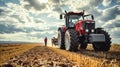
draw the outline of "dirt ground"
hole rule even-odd
[[[77,62],[80,64],[80,67],[120,67],[120,45],[116,44],[115,44],[111,45],[111,46],[110,50],[105,52],[101,51],[102,52],[98,51],[94,51],[94,48],[93,50],[92,45],[88,45],[87,49],[85,50],[80,49],[76,52],[72,52],[64,50],[61,50],[57,48],[52,48],[51,46],[52,49],[50,50],[53,50],[58,53],[68,58],[69,60]]]
[[[76,52],[72,52],[64,50],[62,50],[54,46],[49,47],[41,46],[40,44],[24,45],[25,44],[21,45],[21,44],[19,45],[11,45],[1,46],[0,44],[0,59],[1,61],[5,59],[6,59],[3,63],[2,61],[1,67],[120,67],[120,45],[112,45],[111,49],[109,50],[111,51],[105,52],[97,52],[92,49],[92,46],[88,46],[86,50],[80,50]],[[10,57],[8,56],[11,55]],[[7,58],[8,57],[10,58]]]
[[[33,48],[26,52],[25,52],[22,54],[18,56],[13,57],[15,58],[10,58],[10,60],[9,60],[2,65],[4,67],[4,66],[7,67],[8,66],[19,67],[23,66],[24,67],[69,67],[73,66],[77,67],[79,65],[77,63],[69,61],[68,59],[59,54],[58,54],[51,50],[46,47],[42,46],[37,46]]]

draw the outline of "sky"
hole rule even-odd
[[[69,11],[80,12],[83,10],[85,10],[85,14],[93,14],[95,18],[96,23],[96,27],[103,27],[110,35],[112,39],[112,43],[116,43],[120,44],[120,0],[0,0],[0,41],[15,41],[34,42],[43,42],[44,37],[48,37],[50,43],[50,39],[53,37],[57,37],[57,30],[59,26],[64,25],[64,20],[60,20],[58,16],[66,10]]]

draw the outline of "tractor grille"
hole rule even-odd
[[[95,29],[95,23],[85,23],[85,29],[90,29],[88,30]]]

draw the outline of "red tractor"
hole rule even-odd
[[[64,18],[63,17],[64,14],[65,21],[65,25],[62,25],[64,26],[58,28],[58,45],[60,49],[63,49],[71,51],[77,51],[78,49],[78,45],[80,49],[85,49],[87,48],[87,44],[89,43],[92,44],[95,51],[108,51],[110,49],[111,39],[109,34],[101,28],[95,28],[95,24],[94,17],[92,14],[86,15],[84,15],[84,9],[83,12],[76,13],[74,12],[70,12],[64,11],[66,12],[60,15],[60,19]]]

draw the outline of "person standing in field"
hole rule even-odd
[[[47,38],[46,36],[44,40],[45,46],[46,48],[47,45]]]

